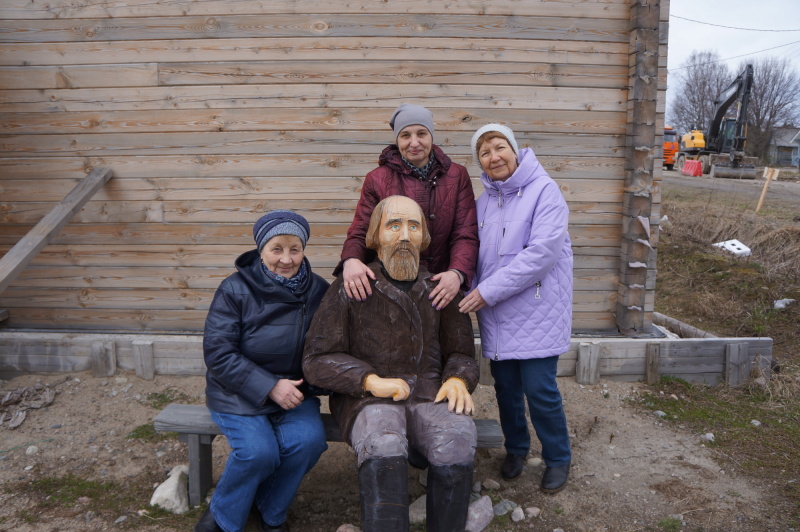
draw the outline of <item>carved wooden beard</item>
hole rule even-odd
[[[407,242],[398,242],[398,244],[389,246],[382,246],[378,251],[378,256],[391,278],[398,281],[413,281],[418,277],[420,254],[419,248]]]

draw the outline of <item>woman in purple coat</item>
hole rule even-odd
[[[549,177],[530,148],[519,150],[513,131],[499,124],[490,124],[480,128],[472,137],[472,150],[483,171],[481,178],[485,188],[477,203],[480,248],[477,272],[472,291],[459,304],[461,312],[478,312],[483,357],[489,358],[507,453],[501,468],[502,478],[512,479],[520,475],[530,447],[530,440],[525,413],[525,398],[528,404],[532,423],[542,447],[542,457],[546,467],[541,483],[543,492],[556,493],[563,488],[568,477],[571,455],[566,419],[556,380],[558,357],[569,349],[571,332],[572,274],[573,257],[567,228],[569,210],[557,184]]]

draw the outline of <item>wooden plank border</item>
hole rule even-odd
[[[621,335],[614,337],[573,338],[569,350],[559,358],[558,377],[577,377],[581,350],[595,362],[586,365],[596,379],[635,382],[667,375],[682,378],[690,382],[713,384],[725,382],[735,386],[746,383],[755,367],[768,378],[772,355],[772,338],[627,338]],[[137,353],[149,357],[152,349],[152,375],[205,375],[202,351],[202,334],[129,334],[4,331],[0,333],[0,379],[31,373],[62,373],[92,369],[92,355],[100,351],[115,358],[117,369],[141,372],[144,379],[150,371],[137,366]],[[481,385],[493,385],[488,360],[481,357]],[[481,353],[480,339],[476,337],[476,352]]]

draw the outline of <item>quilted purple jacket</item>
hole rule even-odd
[[[557,185],[543,168],[530,148],[520,150],[518,170],[507,180],[494,182],[484,172],[481,177],[486,191],[477,199],[477,207],[480,248],[475,285],[488,305],[478,312],[483,357],[495,360],[542,358],[563,354],[570,346],[572,311],[573,256],[568,231],[569,209]]]

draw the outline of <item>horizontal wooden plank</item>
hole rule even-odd
[[[294,62],[278,61],[244,61],[192,63],[162,63],[158,65],[158,85],[185,85],[322,83],[326,84],[349,83],[374,84],[390,83],[395,85],[434,83],[454,85],[463,84],[474,85],[477,81],[502,78],[503,85],[532,87],[540,86],[626,89],[629,82],[627,65],[576,65],[551,63],[541,64],[516,62],[492,61],[409,61],[393,62],[382,60],[338,61],[331,60]],[[34,85],[26,88],[53,88]]]
[[[161,310],[157,312],[140,309],[125,310],[115,309],[96,309],[76,308],[60,309],[25,307],[13,309],[5,326],[11,328],[52,329],[68,329],[74,332],[103,330],[110,331],[175,332],[180,333],[193,332],[202,333],[207,310]],[[591,308],[585,312],[576,306],[573,310],[573,329],[616,331],[616,327],[612,310]],[[155,370],[160,373],[158,363]]]
[[[623,43],[629,42],[629,21],[624,19],[600,19],[567,17],[482,15],[478,24],[475,16],[436,13],[423,15],[386,13],[376,14],[300,14],[264,13],[260,12],[246,15],[186,16],[137,17],[117,18],[110,24],[97,20],[86,19],[82,24],[70,19],[32,19],[0,20],[0,42],[16,42],[133,41],[157,39],[238,38],[328,37],[332,36],[355,37],[375,37],[498,38],[521,38]]]
[[[275,132],[259,131],[178,132],[174,133],[109,133],[61,135],[44,134],[30,135],[3,135],[0,139],[0,156],[20,156],[75,155],[79,156],[128,155],[170,155],[175,153],[200,155],[263,154],[285,155],[311,153],[320,154],[379,154],[386,145],[386,140],[361,131],[338,130],[332,131],[295,131],[284,130]],[[621,135],[567,134],[550,134],[543,132],[515,131],[519,147],[531,147],[542,156],[570,156],[578,153],[584,156],[609,157],[623,157],[625,153],[625,137]],[[471,155],[470,143],[473,132],[471,128],[467,131],[451,132],[443,140],[452,155]]]
[[[165,288],[109,289],[85,288],[81,289],[31,288],[20,288],[13,286],[0,293],[0,306],[8,309],[12,320],[17,308],[44,308],[109,309],[126,310],[141,309],[157,313],[162,310],[207,310],[213,298],[215,289],[169,289]],[[585,311],[592,310],[603,310],[609,308],[609,303],[616,299],[616,294],[597,291],[574,291],[573,304]]]
[[[44,4],[34,3],[29,0],[4,0],[0,5],[0,18],[17,19],[47,19],[145,17],[156,16],[248,14],[281,13],[333,13],[340,14],[386,13],[387,3],[382,0],[335,1],[321,2],[317,0],[271,0],[267,4],[260,0],[204,0],[200,2],[187,2],[183,0],[161,0],[155,5],[149,0],[87,0],[77,3],[72,0],[51,0]],[[586,18],[613,18],[629,20],[629,7],[627,2],[613,1],[555,0],[527,0],[523,2],[512,0],[494,0],[488,4],[477,2],[457,2],[447,5],[447,11],[454,14],[479,15],[504,15],[573,16],[578,12]],[[442,6],[432,2],[416,0],[393,0],[390,6],[399,13],[441,13]]]
[[[158,85],[158,71],[155,63],[143,64],[104,65],[88,66],[42,66],[0,67],[0,90],[29,89],[51,89],[101,87],[120,87],[151,86]]]
[[[327,37],[323,40],[316,38],[256,38],[161,40],[138,41],[134,48],[127,42],[106,41],[89,43],[73,42],[0,43],[0,65],[19,66],[73,65],[139,63],[146,57],[148,62],[251,61],[305,61],[309,60],[346,61],[379,60],[384,61],[417,61],[422,57],[442,57],[444,53],[449,61],[518,61],[528,63],[598,65],[628,65],[628,43],[604,43],[600,45],[591,42],[505,38],[501,40],[481,38],[463,39],[445,39],[421,37],[407,38],[390,36],[378,38]]]
[[[527,90],[501,85],[494,79],[494,84],[454,85],[422,84],[405,87],[394,84],[367,85],[353,84],[336,84],[328,86],[315,84],[286,85],[234,85],[116,88],[29,90],[0,91],[0,112],[104,111],[190,109],[226,109],[313,108],[330,106],[333,101],[337,107],[374,107],[377,100],[382,106],[393,108],[407,100],[431,108],[435,118],[439,108],[493,109],[531,109],[569,111],[625,112],[627,107],[627,90],[560,87],[532,87]]]
[[[252,178],[262,176],[268,168],[273,179],[336,177],[361,178],[377,167],[378,154],[370,155],[319,155],[315,154],[297,155],[195,155],[72,157],[28,157],[0,158],[0,179],[80,179],[99,166],[112,168],[115,176],[114,181],[131,178],[159,180],[163,178],[178,177],[190,178],[205,177],[211,178],[232,177]],[[616,158],[539,156],[539,161],[552,177],[560,183],[570,179],[580,179],[620,181],[624,173],[624,159]],[[479,170],[471,156],[452,154],[451,159],[455,162],[466,166],[470,174],[477,177]],[[573,196],[572,201],[596,201],[597,198],[587,197],[581,200]],[[480,190],[478,179],[473,177],[473,189]],[[619,184],[614,186],[615,192],[623,190]],[[445,152],[449,152],[449,146],[442,146]]]
[[[385,142],[392,141],[387,124],[393,108],[349,108],[327,107],[274,109],[267,113],[256,113],[248,109],[186,109],[168,110],[49,112],[17,113],[0,113],[0,123],[3,134],[42,134],[179,132],[262,131],[326,131],[346,129],[352,131],[386,131]],[[589,133],[599,135],[625,135],[625,117],[624,113],[606,112],[486,109],[443,109],[436,113],[435,122],[436,132],[467,131],[471,132],[488,123],[501,122],[513,130],[530,134]]]
[[[28,268],[19,276],[13,286],[19,288],[41,288],[52,287],[69,289],[96,288],[121,288],[216,289],[223,279],[235,271],[232,265],[228,267],[206,267],[202,268],[182,267],[148,267],[128,268],[123,266],[113,267],[94,267],[90,269],[70,266],[52,267],[45,266]],[[574,268],[573,272],[575,291],[610,290],[616,287],[618,273],[612,270]],[[332,281],[332,269],[312,264],[314,272]]]
[[[432,83],[473,85],[484,76],[502,76],[504,85],[560,87],[607,88],[625,89],[628,83],[627,68],[623,66],[574,65],[553,63],[544,64],[470,61],[458,62],[390,62],[386,60],[366,61],[325,61],[286,62],[278,61],[203,63],[136,64],[83,66],[42,66],[0,67],[0,90],[127,87],[224,84],[281,84],[310,83],[415,84]]]
[[[163,201],[134,200],[109,202],[98,200],[88,203],[71,219],[70,223],[54,241],[62,243],[71,243],[93,234],[102,239],[106,235],[131,241],[141,237],[162,240],[170,235],[178,235],[173,240],[201,243],[218,236],[239,235],[246,231],[233,229],[224,224],[251,222],[268,210],[275,208],[303,211],[311,223],[350,223],[359,196],[353,193],[348,200],[327,200],[300,199],[296,196],[268,198],[275,202],[263,203],[263,198],[251,199],[230,213],[230,217],[223,222],[183,224],[175,227],[158,224],[179,221],[165,218],[164,213],[171,210]],[[53,207],[51,202],[26,202],[22,197],[0,204],[0,244],[14,244]],[[570,202],[570,222],[571,226],[592,225],[618,225],[622,205],[618,203],[598,203]],[[136,226],[145,223],[151,224],[145,227]],[[88,223],[99,227],[85,227]],[[4,187],[0,181],[0,191]]]
[[[74,245],[52,244],[43,249],[31,263],[32,267],[43,266],[117,267],[122,266],[134,268],[147,267],[170,267],[225,268],[230,267],[237,256],[253,248],[252,241],[248,239],[240,244],[212,245],[201,244],[197,245],[187,244],[168,245],[160,244],[138,244]],[[333,268],[339,261],[341,245],[315,245],[310,243],[305,253],[315,268]],[[576,268],[597,269],[607,270],[618,261],[615,257],[598,257],[591,255],[575,255]],[[0,246],[0,253],[6,252],[10,246]]]

